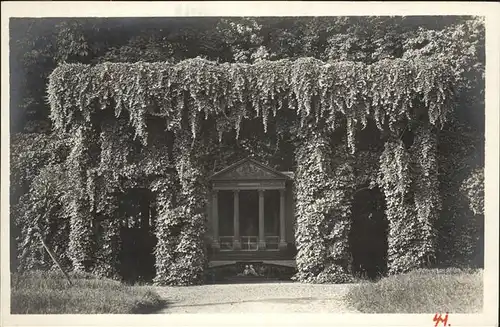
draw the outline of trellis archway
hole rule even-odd
[[[435,244],[434,223],[440,208],[437,190],[436,141],[435,130],[446,122],[447,113],[452,109],[454,76],[446,60],[384,60],[372,65],[349,62],[326,63],[312,58],[260,62],[253,65],[237,64],[219,64],[196,58],[176,64],[154,63],[82,65],[78,64],[61,65],[50,76],[48,91],[54,125],[58,133],[71,132],[72,150],[66,162],[72,186],[70,212],[71,225],[69,254],[75,269],[89,269],[86,260],[92,257],[90,222],[96,214],[115,215],[116,204],[106,196],[129,181],[133,187],[145,187],[155,194],[157,213],[155,260],[156,273],[155,282],[159,284],[190,284],[202,282],[206,258],[204,242],[206,210],[209,188],[208,177],[214,166],[209,154],[225,136],[233,131],[236,138],[240,138],[242,121],[260,119],[266,133],[271,121],[276,136],[286,135],[295,145],[295,166],[296,230],[298,279],[314,282],[348,280],[350,266],[348,236],[351,227],[352,201],[355,187],[368,179],[382,188],[387,206],[386,213],[393,236],[389,238],[389,273],[396,273],[424,265],[433,255]],[[359,165],[362,160],[356,153],[356,133],[371,121],[381,131],[385,148],[382,152],[371,151],[370,162],[375,163],[369,177],[361,176]],[[112,266],[105,269],[94,263],[96,271],[113,271],[117,245],[113,220],[108,219],[108,235],[101,240],[108,245],[101,250]],[[411,127],[416,139],[410,149],[401,144],[399,134]],[[410,221],[415,225],[411,233],[403,232],[401,220]],[[416,245],[415,239],[424,240]]]

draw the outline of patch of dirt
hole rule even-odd
[[[351,285],[347,284],[327,285],[320,285],[283,282],[284,283],[240,284],[222,284],[182,287],[157,287],[157,291],[168,303],[167,308],[158,313],[289,313],[293,312],[300,313],[356,313],[356,310],[348,306],[343,298]]]

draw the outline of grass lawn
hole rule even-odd
[[[365,282],[350,289],[346,297],[348,302],[363,313],[458,313],[478,313],[483,311],[483,270],[435,269],[421,269],[409,273],[387,277],[375,282]]]
[[[18,274],[11,274],[11,314],[112,314],[149,313],[163,308],[166,303],[150,288],[142,286],[128,286],[114,280],[99,278],[89,274],[70,274],[74,286],[69,285],[63,274],[59,272],[36,272]]]

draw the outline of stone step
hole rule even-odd
[[[210,256],[210,260],[293,260],[294,256],[289,253],[276,251],[257,251],[253,252],[247,251],[232,251],[230,252],[215,252]]]

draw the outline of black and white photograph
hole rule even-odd
[[[336,14],[334,2],[329,5],[330,11],[303,14],[277,10],[254,15],[249,2],[230,15],[212,9],[208,15],[197,14],[202,3],[169,4],[169,14],[133,15],[54,14],[40,15],[15,10],[2,25],[2,72],[2,312],[5,326],[14,325],[15,319],[105,315],[107,320],[123,315],[160,319],[183,314],[285,314],[337,314],[345,320],[323,323],[339,326],[356,317],[358,326],[376,323],[367,316],[418,314],[419,320],[397,322],[401,325],[423,324],[434,326],[498,325],[498,305],[498,71],[486,72],[499,63],[498,52],[488,53],[489,37],[498,48],[498,35],[486,33],[495,17],[469,11],[445,15],[407,11],[402,14],[370,14],[358,2],[359,13]],[[482,4],[491,9],[500,13],[498,4]],[[273,7],[294,6],[293,2],[280,2]],[[116,10],[127,3],[107,3]],[[230,325],[245,324],[243,315]],[[212,324],[208,317],[199,324]]]

